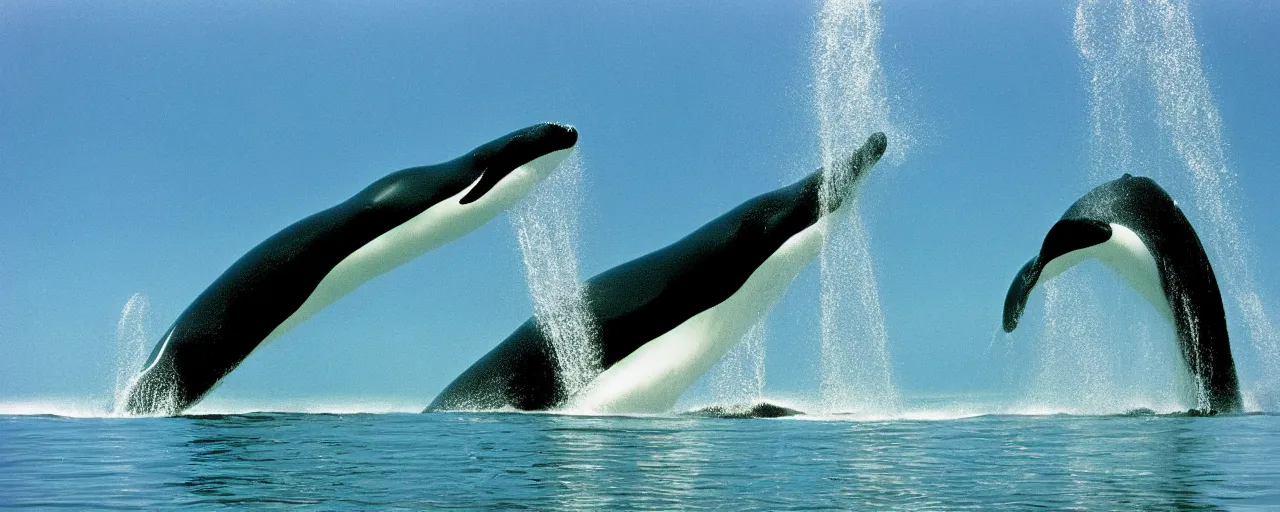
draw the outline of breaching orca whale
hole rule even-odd
[[[1153,179],[1126,174],[1119,179],[1100,185],[1075,202],[1046,235],[1040,253],[1019,270],[1008,292],[1004,307],[1003,328],[1011,333],[1016,327],[1030,293],[1037,283],[1049,280],[1086,259],[1095,258],[1119,274],[1166,318],[1175,328],[1183,359],[1196,382],[1200,412],[1238,412],[1241,402],[1236,372],[1229,344],[1226,322],[1219,288],[1209,261],[1194,229],[1171,197]]]
[[[265,240],[238,260],[193,301],[162,337],[129,390],[124,410],[137,414],[175,414],[199,401],[254,350],[291,329],[363,283],[479,227],[520,198],[570,154],[577,141],[577,132],[570,126],[546,123],[521,129],[487,143],[454,160],[435,165],[409,168],[387,175],[341,204],[307,217]]]
[[[605,413],[661,412],[669,410],[687,387],[716,363],[783,294],[796,275],[819,253],[829,216],[847,199],[884,152],[888,141],[882,133],[876,133],[853,155],[839,164],[824,192],[821,169],[794,184],[751,199],[671,245],[601,273],[585,283],[586,302],[600,329],[594,339],[602,372],[575,396],[568,396],[557,369],[552,346],[533,317],[459,376],[425,410],[542,410],[559,407]]]

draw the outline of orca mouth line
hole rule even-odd
[[[578,132],[573,126],[559,123],[543,123],[514,132],[474,150],[468,157],[473,158],[482,167],[481,176],[473,188],[460,200],[460,204],[469,204],[482,197],[507,175],[516,169],[548,154],[574,147],[578,139]]]

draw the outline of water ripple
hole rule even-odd
[[[711,509],[798,509],[831,508],[945,510],[981,508],[1116,509],[1213,509],[1280,505],[1280,417],[1263,415],[1210,418],[1172,417],[989,416],[943,421],[734,420],[678,417],[596,417],[512,414],[251,414],[239,415],[136,419],[0,416],[0,507],[51,509],[226,507],[330,509],[353,508]]]

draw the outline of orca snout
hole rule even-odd
[[[859,180],[865,177],[868,170],[879,162],[887,148],[887,136],[882,132],[876,132],[869,136],[865,143],[850,157],[848,164],[852,179]]]
[[[479,168],[495,169],[505,173],[521,165],[553,152],[571,148],[578,142],[578,132],[573,126],[559,123],[544,122],[514,131],[477,148],[471,155],[474,159],[473,163]]]
[[[882,157],[887,148],[887,136],[882,132],[874,132],[868,139],[865,145],[865,147],[869,153],[873,155],[877,160]]]
[[[845,163],[847,171],[850,175],[847,179],[856,180],[865,176],[867,171],[879,161],[887,149],[887,136],[882,132],[875,132],[869,136],[865,142],[851,155]]]
[[[570,148],[577,144],[578,136],[577,130],[571,125],[553,122],[545,122],[526,129],[528,142],[533,150],[534,158],[556,151]]]

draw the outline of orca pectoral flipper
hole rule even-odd
[[[1112,237],[1112,231],[1108,223],[1090,219],[1070,218],[1059,220],[1046,235],[1039,254],[1021,268],[1010,287],[1005,300],[1003,324],[1005,332],[1012,332],[1017,326],[1031,292],[1042,279],[1051,279],[1080,261],[1068,261],[1059,259],[1106,242]],[[1087,255],[1078,253],[1074,259],[1083,260]],[[1046,270],[1053,263],[1053,267],[1048,269],[1047,275]]]
[[[1007,293],[1004,306],[1003,323],[1003,329],[1007,334],[1015,330],[1031,293],[1038,281],[1043,268],[1038,255],[1026,263],[1019,271],[1015,277]]]

